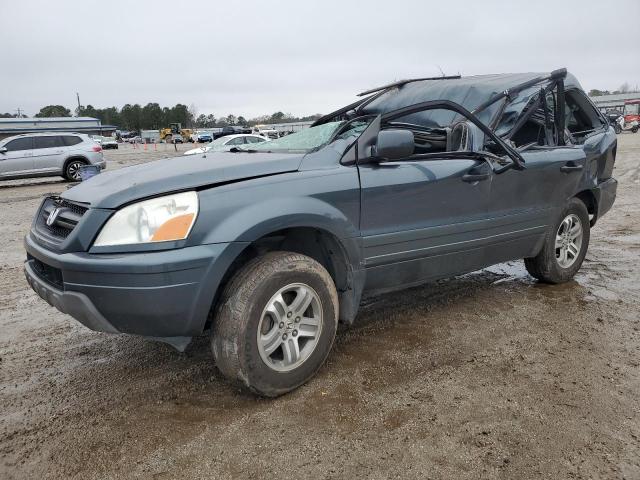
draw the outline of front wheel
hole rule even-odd
[[[558,220],[548,231],[543,248],[536,257],[525,259],[525,267],[531,275],[541,281],[554,284],[566,282],[573,278],[581,266],[587,251],[590,237],[590,226],[588,212],[583,202],[576,198],[572,198],[563,210]]]
[[[338,306],[337,293],[332,278],[323,266],[308,256],[289,252],[271,252],[255,259],[238,271],[227,285],[222,295],[215,315],[211,340],[212,348],[217,367],[229,380],[257,394],[272,397],[278,396],[296,388],[312,378],[325,360],[332,346],[337,326]]]
[[[87,164],[84,160],[72,160],[67,163],[64,173],[64,177],[69,181],[78,181],[81,179],[80,172],[81,167]]]
[[[632,132],[633,133],[637,133],[639,128],[638,126],[634,126],[634,128],[633,126],[631,130]]]

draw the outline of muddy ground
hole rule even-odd
[[[575,281],[559,286],[540,285],[527,275],[521,262],[514,262],[435,284],[366,300],[354,328],[340,328],[332,354],[315,379],[295,392],[274,400],[257,399],[229,387],[214,368],[206,338],[198,339],[183,355],[164,345],[132,337],[94,333],[47,305],[28,288],[22,273],[22,240],[42,195],[63,191],[68,185],[58,179],[0,182],[0,478],[155,478],[381,478],[553,478],[640,478],[640,134],[621,134],[615,176],[621,181],[615,208],[594,227],[588,256]],[[107,154],[110,169],[168,155],[165,150],[144,152],[127,147]]]

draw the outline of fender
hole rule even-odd
[[[356,168],[338,165],[334,168],[315,171],[292,172],[266,178],[258,178],[239,183],[199,191],[201,210],[188,242],[194,245],[226,243],[237,245],[241,249],[234,249],[236,258],[253,242],[265,236],[283,229],[299,227],[315,228],[332,235],[342,247],[344,260],[350,276],[350,289],[340,294],[341,311],[340,318],[350,324],[357,310],[364,285],[364,265],[359,228],[360,202],[359,180]]]

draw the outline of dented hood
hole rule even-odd
[[[170,158],[115,170],[102,173],[64,192],[61,197],[76,202],[85,203],[94,208],[117,208],[126,203],[145,198],[171,192],[187,190],[255,177],[288,172],[297,170],[304,155],[292,154],[258,153],[241,153],[217,152],[204,155],[193,155]]]

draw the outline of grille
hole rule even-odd
[[[37,230],[41,233],[54,240],[60,242],[68,237],[87,210],[86,207],[67,201],[58,197],[48,197],[45,201],[41,209],[36,225]],[[56,209],[57,211],[52,222],[47,223],[51,215]]]

